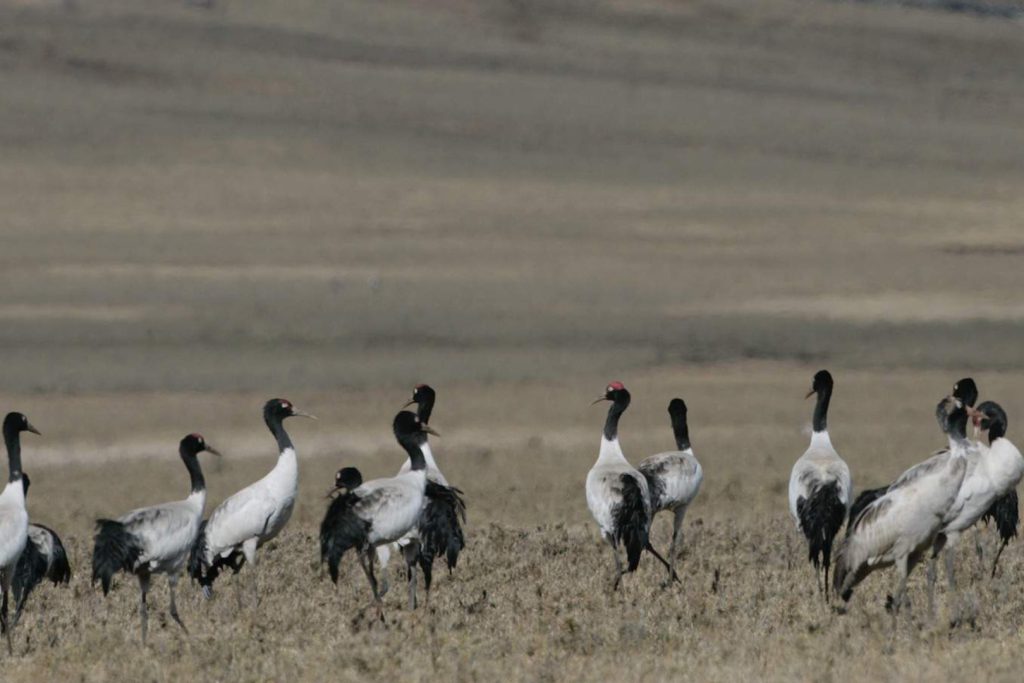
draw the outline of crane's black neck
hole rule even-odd
[[[617,439],[618,427],[619,420],[622,415],[630,404],[630,394],[625,389],[617,391],[608,412],[603,432],[605,438],[609,441],[613,441]]]
[[[192,494],[206,490],[205,479],[196,453],[183,445],[180,449],[180,455],[190,475],[191,489]]]
[[[812,426],[814,432],[822,432],[827,431],[827,417],[832,391],[832,386],[829,383],[816,392],[816,403],[813,415]]]
[[[22,475],[20,435],[20,429],[13,425],[9,425],[5,423],[3,431],[6,448],[8,453],[9,465],[9,482],[15,482],[19,480]]]
[[[671,418],[673,431],[678,449],[683,452],[691,447],[688,430],[687,415],[686,410],[673,414]]]
[[[279,450],[279,454],[283,454],[285,450],[290,449],[294,450],[292,442],[283,425],[283,417],[274,413],[265,414],[265,422],[267,426],[276,439]]]
[[[949,433],[952,438],[957,441],[966,441],[967,412],[961,405],[953,411],[949,418]]]
[[[997,439],[1005,437],[1006,431],[1006,425],[1000,420],[994,420],[990,422],[988,433],[989,445],[993,444]]]
[[[422,450],[421,445],[427,441],[425,439],[417,436],[405,436],[399,440],[400,444],[406,451],[409,457],[412,471],[425,470],[426,466],[426,462]]]

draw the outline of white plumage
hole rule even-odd
[[[867,506],[852,522],[852,528],[838,551],[834,587],[844,600],[849,599],[855,586],[871,573],[879,569],[894,565],[898,568],[899,582],[892,601],[893,615],[897,613],[905,595],[907,578],[914,567],[931,548],[946,519],[956,515],[954,504],[967,470],[967,441],[962,438],[956,438],[952,449],[943,449],[925,461],[904,472],[888,489],[886,493]],[[953,435],[962,434],[966,421],[966,411],[962,403],[950,397],[940,402],[937,413],[945,431]]]
[[[25,504],[24,486],[22,480],[20,434],[24,431],[40,434],[28,421],[27,417],[20,413],[12,412],[7,414],[3,423],[3,434],[8,455],[9,467],[9,479],[0,496],[0,584],[3,592],[0,613],[0,627],[5,633],[9,654],[13,654],[12,634],[13,624],[8,624],[8,597],[18,561],[27,543],[29,522]]]
[[[668,409],[678,450],[654,455],[642,460],[637,469],[647,478],[653,516],[663,510],[671,510],[673,514],[673,529],[668,561],[674,567],[682,540],[682,525],[687,509],[698,493],[703,479],[702,467],[694,454],[689,440],[686,403],[681,399],[677,397],[670,402]]]
[[[290,519],[297,494],[298,474],[296,450],[283,426],[283,419],[294,416],[315,418],[311,415],[295,409],[292,403],[284,399],[272,399],[264,405],[264,421],[278,443],[279,453],[276,465],[267,475],[223,501],[202,525],[189,562],[189,574],[201,584],[206,597],[212,596],[212,585],[223,566],[238,571],[244,561],[256,568],[256,549],[276,537]],[[258,603],[258,591],[255,571],[252,572],[252,588],[254,603]]]

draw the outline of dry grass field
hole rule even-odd
[[[339,680],[1017,680],[1024,637],[1024,546],[1011,543],[996,580],[985,579],[970,538],[959,554],[961,581],[975,610],[975,623],[953,631],[925,614],[921,572],[911,579],[911,611],[893,633],[882,605],[892,574],[871,576],[844,615],[823,606],[785,504],[789,468],[806,446],[812,404],[802,400],[814,371],[827,365],[836,377],[830,430],[859,487],[884,483],[942,443],[931,408],[966,373],[1006,408],[1016,440],[1024,414],[1024,231],[1024,37],[1021,20],[872,3],[813,0],[517,0],[217,2],[208,8],[183,2],[0,0],[0,400],[27,414],[44,435],[24,439],[31,516],[62,531],[76,572],[70,588],[37,590],[16,633],[16,656],[0,659],[2,681]],[[187,493],[175,445],[183,434],[200,430],[226,457],[206,461],[211,506],[272,467],[275,448],[258,412],[270,396],[285,396],[322,419],[288,425],[300,454],[300,501],[290,526],[262,555],[263,603],[238,612],[230,576],[209,604],[189,585],[181,602],[188,638],[165,616],[166,584],[158,580],[148,647],[139,647],[134,581],[122,577],[108,599],[88,583],[93,520]],[[468,545],[454,578],[439,576],[430,608],[408,613],[400,585],[387,596],[387,624],[374,623],[366,583],[350,558],[338,589],[319,574],[315,536],[335,468],[351,464],[376,477],[394,472],[404,458],[390,434],[390,418],[421,380],[438,388],[436,454],[469,503]],[[607,593],[611,562],[586,508],[582,484],[597,452],[604,408],[588,405],[610,378],[624,381],[635,397],[620,426],[624,448],[633,461],[670,446],[667,400],[683,395],[706,481],[687,519],[682,585],[661,589],[662,571],[647,559],[616,595]],[[657,521],[656,543],[667,545],[667,520]],[[996,533],[982,528],[981,540],[991,552]]]

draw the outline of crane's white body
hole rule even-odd
[[[947,544],[954,545],[962,532],[974,525],[997,499],[1016,487],[1024,474],[1024,459],[1017,448],[1006,437],[1000,437],[991,446],[973,442],[966,450],[968,468],[956,499],[941,531],[947,538]]]
[[[21,479],[8,483],[0,494],[0,578],[5,592],[10,586],[17,563],[25,547],[28,537],[28,515],[26,510],[23,484]]]
[[[389,546],[385,544],[376,545],[377,560],[382,570],[386,569],[392,552],[400,552],[413,541],[418,539],[418,533],[415,526]],[[448,483],[433,457],[429,442],[425,442],[421,447],[426,465],[426,479],[447,487]],[[399,470],[399,476],[412,472],[411,459],[407,458]],[[385,591],[387,590],[387,581],[385,577],[384,581]],[[426,505],[425,498],[422,505]]]
[[[125,528],[141,544],[143,551],[135,565],[133,571],[143,567],[150,573],[177,575],[184,569],[191,548],[196,539],[205,506],[206,492],[204,488],[193,492],[183,500],[133,510],[117,519]]]
[[[827,430],[813,432],[809,447],[793,466],[789,483],[789,508],[798,530],[802,530],[797,504],[800,499],[808,500],[818,488],[833,482],[838,483],[838,494],[841,502],[849,510],[852,482],[849,468],[833,447]]]
[[[289,447],[282,451],[274,468],[261,479],[227,498],[211,514],[206,526],[207,562],[218,556],[226,557],[236,550],[241,550],[249,563],[255,562],[255,549],[277,536],[290,519],[297,495],[298,483],[297,457],[294,448]]]
[[[871,503],[857,518],[840,550],[837,562],[837,587],[842,594],[875,570],[895,564],[899,569],[900,581],[894,600],[894,610],[898,609],[905,593],[907,577],[913,568],[932,547],[946,520],[956,516],[956,501],[968,468],[968,445],[965,441],[936,453],[927,460],[907,470],[891,485],[886,493]]]
[[[359,500],[353,508],[356,516],[372,523],[367,537],[370,544],[376,548],[384,544],[398,541],[415,529],[425,504],[426,475],[424,470],[410,470],[393,477],[372,480],[363,484],[354,491]]]
[[[651,517],[651,505],[649,489],[645,477],[626,460],[617,438],[610,440],[602,436],[598,459],[588,473],[586,484],[586,497],[589,509],[605,538],[610,539],[614,537],[616,532],[614,515],[615,510],[622,502],[622,476],[626,475],[635,479],[641,491],[645,510],[649,521]]]
[[[703,471],[691,447],[681,451],[673,451],[656,454],[642,460],[637,469],[648,478],[656,476],[660,485],[658,495],[651,495],[652,510],[656,512],[663,510],[674,510],[687,507],[698,494],[703,478]]]

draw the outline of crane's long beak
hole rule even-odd
[[[204,450],[216,456],[221,457],[222,453],[218,450],[212,446],[206,443]]]
[[[438,432],[425,423],[422,424],[421,428],[423,432],[439,437],[442,436]]]
[[[812,386],[812,388],[805,396],[805,400],[810,397],[816,393],[816,391]]]
[[[303,411],[297,410],[293,408],[292,416],[295,416],[309,418],[309,419],[318,420],[318,418],[314,415]]]
[[[41,431],[40,433],[31,423],[26,423],[26,427],[25,429],[30,432],[39,435],[41,435]]]
[[[405,403],[402,407],[403,409],[417,403],[416,399],[414,398]]]
[[[597,404],[603,401],[605,401],[609,400],[606,396],[602,395],[593,401],[590,405],[592,406]]]

